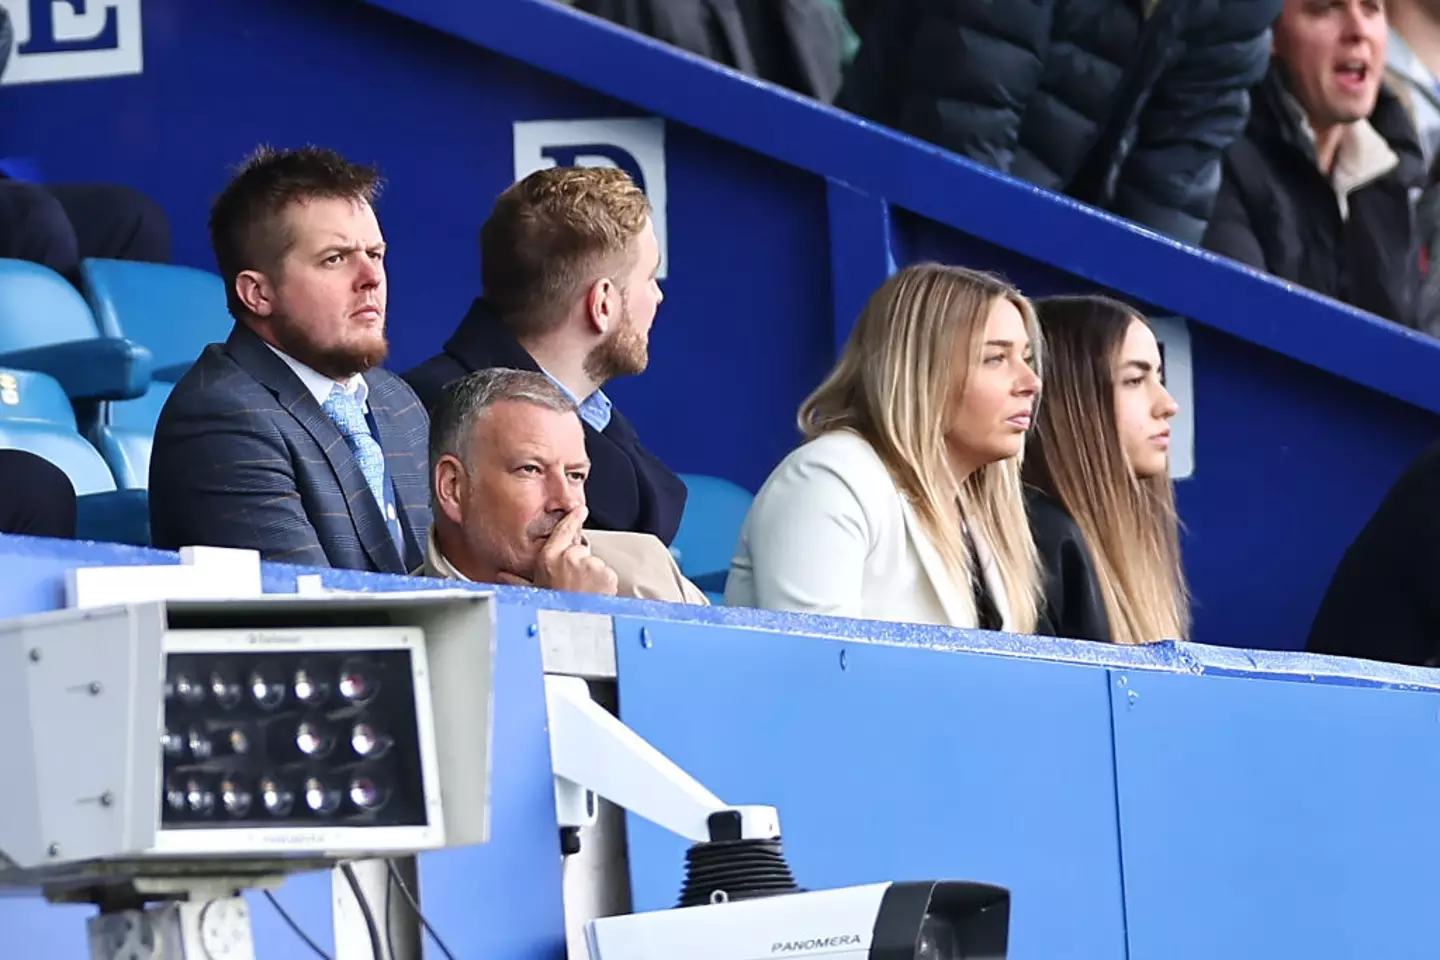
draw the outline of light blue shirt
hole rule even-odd
[[[287,365],[322,407],[329,397],[334,386],[339,382],[345,393],[357,399],[362,409],[368,413],[368,385],[362,374],[356,374],[343,383],[330,379],[266,342],[266,346]]]
[[[608,426],[612,417],[613,404],[601,390],[597,389],[582,401],[576,398],[572,392],[561,382],[542,368],[542,372],[575,404],[580,418],[598,432],[603,432]]]
[[[286,364],[308,390],[323,409],[334,387],[339,383],[346,394],[354,397],[368,417],[370,410],[368,406],[368,383],[361,374],[356,374],[343,383],[330,379],[266,342],[266,346]],[[387,473],[384,485],[385,496],[376,501],[400,548],[403,559],[404,553],[404,541],[398,521],[398,516],[391,479]],[[379,439],[377,435],[375,439],[378,445]]]

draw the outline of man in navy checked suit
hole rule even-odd
[[[247,163],[214,204],[209,228],[236,325],[226,343],[210,345],[173,391],[158,421],[150,467],[151,538],[158,548],[205,545],[258,549],[266,560],[404,574],[421,566],[431,517],[428,501],[428,416],[408,385],[378,366],[389,350],[385,332],[386,300],[385,245],[372,204],[380,182],[375,170],[349,163],[332,151],[310,148],[284,153],[262,148]]]

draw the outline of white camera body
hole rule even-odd
[[[829,960],[868,960],[874,924],[889,883],[880,884],[597,919],[586,930],[592,960],[668,960],[679,956],[691,960],[749,960],[753,958],[825,956]]]
[[[598,818],[598,801],[595,792],[561,776],[555,776],[555,798],[558,826],[565,828],[581,828],[594,826]]]
[[[985,884],[941,882],[882,883],[596,919],[586,927],[591,960],[746,960],[823,957],[827,960],[1004,960],[1008,944],[1009,896],[1006,890]]]

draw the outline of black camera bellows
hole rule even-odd
[[[686,879],[678,904],[679,908],[721,902],[755,899],[801,892],[783,853],[781,841],[777,839],[765,839],[715,841],[693,844],[686,854]]]

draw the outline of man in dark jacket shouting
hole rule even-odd
[[[1421,150],[1407,111],[1394,94],[1381,86],[1389,41],[1383,0],[1288,0],[1275,29],[1275,58],[1269,75],[1256,93],[1254,114],[1244,137],[1233,145],[1226,159],[1224,181],[1205,244],[1211,250],[1410,327],[1417,325],[1420,260],[1413,208],[1426,179]]]
[[[866,117],[939,144],[980,163],[1129,218],[1164,234],[1199,244],[1220,182],[1220,155],[1243,130],[1249,113],[1249,90],[1263,77],[1270,54],[1270,28],[1284,0],[848,0],[847,7],[863,42],[837,103]]]

